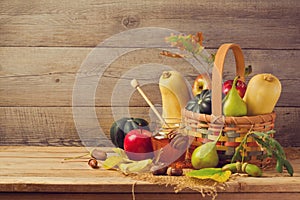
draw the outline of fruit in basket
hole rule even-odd
[[[245,94],[247,88],[247,84],[244,82],[240,80],[238,80],[236,84],[236,88],[241,98],[243,98]],[[233,80],[228,80],[224,82],[222,87],[222,91],[226,96],[230,90],[231,90],[233,82]]]
[[[273,111],[276,104],[280,96],[281,92],[281,84],[278,78],[271,74],[267,74],[263,73],[265,74],[258,74],[252,77],[249,82],[248,84],[248,88],[246,92],[244,98],[245,103],[246,101],[248,111],[247,115],[257,115],[270,113]]]
[[[216,144],[215,142],[209,142],[197,147],[193,152],[191,157],[191,161],[193,168],[198,169],[214,167],[216,167],[219,161]]]
[[[175,119],[177,123],[177,119],[181,119],[181,112],[184,107],[189,100],[190,98],[190,93],[188,87],[184,78],[179,72],[175,71],[164,71],[161,76],[159,80],[159,86],[162,98],[162,116],[166,121],[166,123],[174,124]]]
[[[208,75],[206,74],[202,74],[198,75],[196,79],[194,81],[192,88],[192,92],[195,97],[196,95],[201,93],[202,91],[206,89],[210,89],[210,79]]]
[[[240,96],[236,88],[236,82],[237,82],[239,77],[238,76],[234,79],[232,87],[228,94],[225,96],[223,108],[223,112],[225,116],[231,116],[235,117],[247,115],[247,106],[243,99]]]
[[[114,145],[120,148],[124,149],[124,139],[127,133],[135,129],[144,129],[149,130],[148,123],[145,119],[139,118],[131,118],[125,117],[118,120],[113,123],[110,129],[110,136],[112,141]]]
[[[127,133],[124,140],[124,149],[129,159],[134,160],[141,160],[148,159],[153,157],[153,151],[151,139],[152,134],[150,131],[143,129],[134,129]]]
[[[247,88],[247,84],[244,82],[240,80],[238,80],[236,84],[236,89],[237,89],[239,94],[241,97],[242,99],[244,96]],[[233,80],[228,80],[223,83],[222,90],[223,94],[227,95],[227,94],[230,90],[232,88]],[[247,65],[249,66],[245,67],[245,71],[244,75],[245,77],[250,76],[248,75],[252,73],[252,67],[251,65]]]
[[[211,114],[211,90],[205,89],[199,94],[195,96],[192,100],[188,101],[188,102],[185,108],[190,111],[197,113],[207,114]]]

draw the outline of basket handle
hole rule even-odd
[[[237,44],[231,43],[227,43],[229,44],[225,44],[221,45],[217,51],[215,58],[214,66],[212,72],[212,115],[217,118],[223,117],[222,116],[222,78],[225,59],[227,53],[229,49],[233,49],[232,50],[234,54],[236,66],[236,76],[240,76],[240,80],[244,81],[245,66],[243,53],[239,45]]]

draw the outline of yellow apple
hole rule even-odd
[[[198,75],[193,84],[192,88],[192,92],[195,97],[196,95],[201,93],[202,91],[202,90],[206,89],[210,89],[210,77],[206,74],[202,74]]]

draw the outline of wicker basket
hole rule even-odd
[[[215,64],[212,73],[212,114],[210,115],[194,113],[184,109],[183,114],[184,120],[188,134],[194,137],[194,139],[187,153],[191,154],[195,148],[209,141],[215,140],[222,131],[222,135],[217,144],[217,148],[220,161],[220,164],[224,164],[230,162],[236,148],[240,143],[244,137],[250,130],[257,131],[268,131],[274,129],[275,113],[253,116],[231,117],[226,117],[222,116],[222,77],[225,58],[228,50],[232,49],[235,57],[236,65],[236,75],[241,77],[239,78],[244,81],[244,74],[245,68],[244,59],[241,48],[236,44],[222,44],[218,50],[215,59]],[[246,151],[244,159],[245,161],[262,166],[266,164],[265,153],[257,144],[253,138],[249,137],[246,144]]]

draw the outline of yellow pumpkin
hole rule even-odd
[[[251,78],[248,84],[244,99],[247,105],[247,115],[257,115],[270,113],[273,111],[276,104],[280,96],[281,92],[281,84],[278,78],[271,74],[257,74]]]

